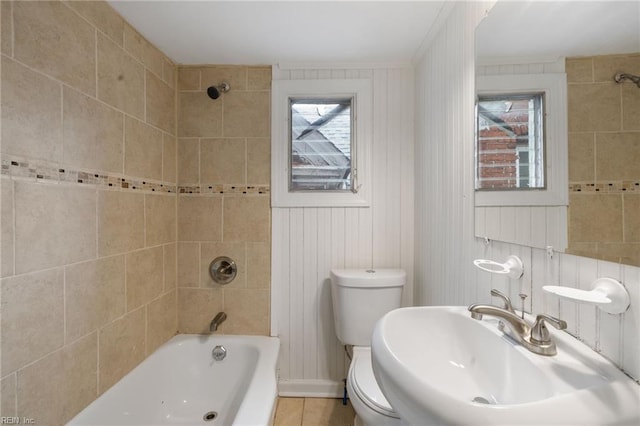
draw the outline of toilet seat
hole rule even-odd
[[[383,394],[374,376],[371,358],[371,351],[370,347],[354,347],[353,357],[349,374],[352,387],[358,398],[371,409],[379,414],[394,418],[399,419],[398,415],[393,409]]]

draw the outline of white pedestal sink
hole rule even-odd
[[[447,424],[539,425],[640,424],[640,386],[605,359],[567,333],[551,331],[559,352],[554,356],[535,355],[499,332],[496,319],[473,320],[465,307],[414,307],[394,310],[383,317],[377,324],[372,337],[372,358],[375,377],[388,400],[404,421],[412,425]]]

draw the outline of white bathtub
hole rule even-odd
[[[280,341],[275,337],[220,335],[177,335],[157,350],[127,375],[70,421],[69,425],[162,425],[167,424],[225,426],[230,425],[267,425],[271,422],[277,397],[276,366]],[[225,359],[216,362],[212,356],[212,349],[221,344],[227,351]],[[216,416],[213,420],[205,421],[204,416],[215,411]]]

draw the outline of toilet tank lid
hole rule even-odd
[[[406,271],[399,269],[335,269],[331,270],[331,277],[332,283],[339,286],[346,287],[401,287],[406,283]]]

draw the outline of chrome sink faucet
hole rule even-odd
[[[210,332],[214,332],[218,330],[219,325],[223,323],[227,318],[227,316],[225,312],[219,312],[212,320],[210,324]]]
[[[557,348],[551,337],[545,323],[549,323],[558,329],[566,329],[567,325],[565,321],[543,314],[537,315],[534,324],[530,325],[523,319],[516,315],[512,307],[509,311],[510,302],[503,308],[491,305],[477,304],[473,304],[468,307],[472,318],[480,321],[484,315],[496,317],[503,321],[506,326],[505,334],[530,351],[540,355],[551,356],[557,354]]]

